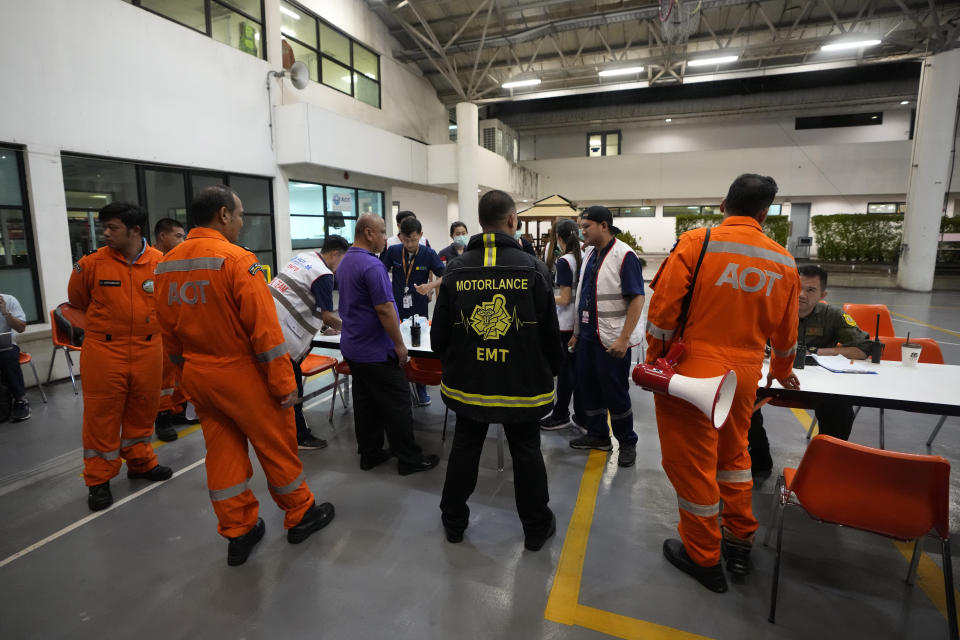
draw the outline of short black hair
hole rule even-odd
[[[107,221],[116,219],[121,221],[130,231],[135,227],[139,227],[140,232],[143,237],[148,237],[148,219],[147,212],[137,204],[126,202],[113,202],[100,209],[98,216],[101,224],[105,224]]]
[[[321,250],[322,253],[335,252],[333,251],[345,252],[349,249],[350,245],[345,238],[339,235],[333,234],[325,237]]]
[[[403,219],[399,226],[399,233],[408,236],[413,233],[422,233],[422,226],[419,220],[414,217],[408,217]]]
[[[235,211],[237,195],[233,190],[225,185],[220,184],[206,187],[200,191],[191,203],[188,210],[188,220],[191,226],[206,226],[212,222],[216,213],[224,206],[231,212]]]
[[[172,231],[176,228],[185,228],[183,223],[173,218],[162,218],[156,222],[154,226],[154,235],[157,236],[161,233],[168,233]]]
[[[510,195],[500,190],[491,190],[484,194],[479,201],[478,210],[479,223],[484,227],[498,227],[503,225],[508,216],[516,211],[516,207],[514,202]]]
[[[396,223],[399,226],[404,219],[411,217],[416,218],[416,214],[414,212],[407,210],[397,212],[395,217]]]
[[[728,214],[756,217],[771,205],[778,191],[778,186],[772,177],[755,174],[742,174],[732,183],[728,191],[725,202],[725,209]]]
[[[826,271],[818,265],[803,265],[798,268],[799,275],[806,277],[819,277],[821,286],[821,290],[826,290],[828,277]]]
[[[450,236],[453,237],[455,232],[457,228],[461,227],[468,232],[468,229],[464,222],[460,221],[455,221],[457,222],[452,223],[450,227]]]

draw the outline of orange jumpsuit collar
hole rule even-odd
[[[226,242],[230,242],[222,233],[214,229],[206,227],[196,227],[191,229],[187,236],[187,240],[200,238],[215,239]]]

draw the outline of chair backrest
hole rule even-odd
[[[68,303],[62,303],[50,312],[51,328],[51,338],[54,346],[79,350],[83,340],[86,316],[82,311]]]
[[[938,343],[933,338],[917,338],[911,337],[909,342],[922,345],[919,361],[920,363],[939,364],[945,364],[944,358]],[[881,336],[880,340],[885,345],[882,356],[882,360],[891,360],[898,361],[902,360],[901,347],[906,341],[906,337],[887,337]]]
[[[849,526],[902,540],[914,539],[935,530],[942,540],[949,538],[949,461],[939,456],[908,454],[877,449],[844,441],[829,436],[818,435],[810,443],[790,485],[804,509],[818,520]]]
[[[880,304],[860,304],[848,303],[843,305],[843,311],[853,317],[860,329],[865,331],[870,334],[871,338],[876,337],[875,333],[877,326],[877,316],[880,315],[879,336],[896,336],[892,323],[891,315],[886,305]]]
[[[405,366],[405,372],[407,379],[411,382],[433,386],[437,386],[441,383],[442,369],[442,361],[434,358],[412,357]]]

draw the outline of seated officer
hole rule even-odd
[[[827,272],[820,267],[815,265],[805,265],[798,268],[801,285],[799,303],[798,351],[824,355],[841,355],[852,360],[865,360],[870,349],[870,336],[858,327],[854,319],[837,306],[821,303],[827,296]],[[849,438],[854,418],[852,406],[842,401],[828,400],[821,402],[815,409],[819,432],[845,440]],[[753,413],[750,430],[748,434],[753,473],[762,475],[772,470],[772,460],[760,410]]]

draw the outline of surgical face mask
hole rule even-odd
[[[467,245],[468,237],[467,235],[455,235],[453,239],[454,244],[464,247]]]
[[[515,232],[515,238],[519,243],[521,240],[522,234],[522,230],[518,228]]]

